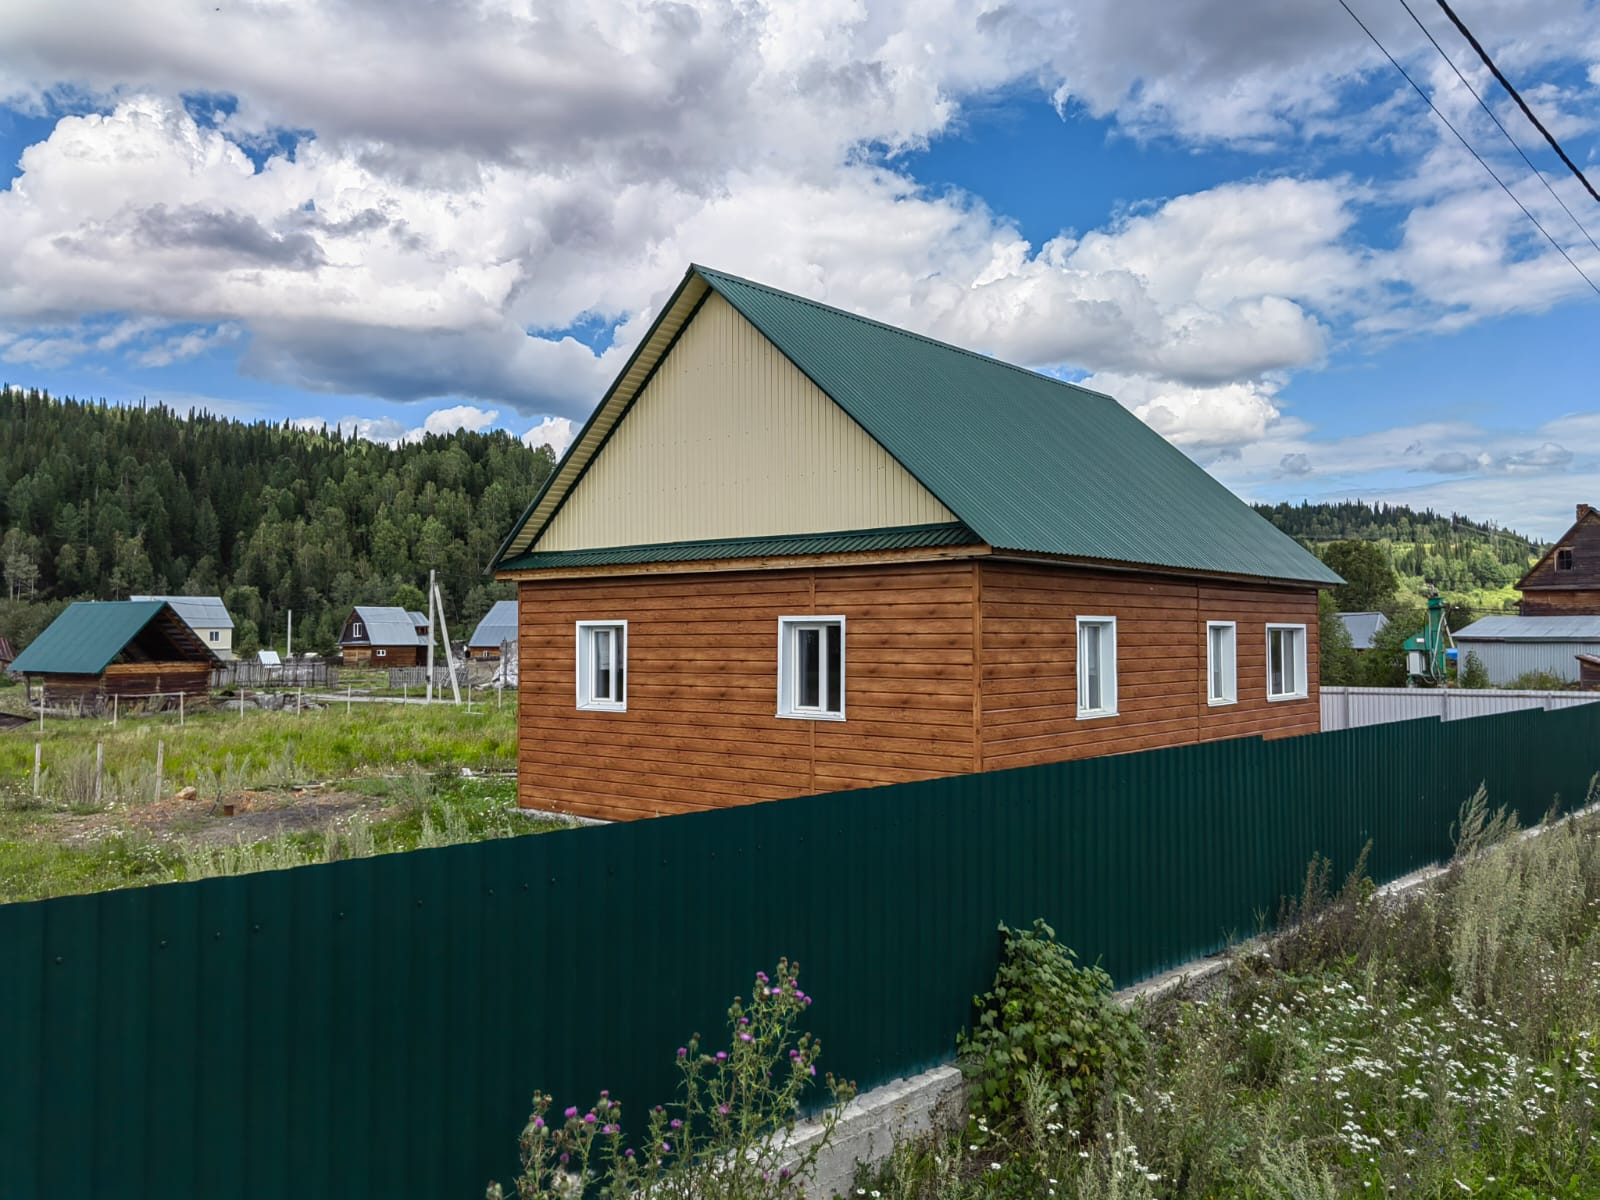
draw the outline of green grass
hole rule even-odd
[[[468,712],[450,705],[414,706],[368,704],[301,712],[222,711],[189,716],[180,729],[175,714],[123,717],[114,729],[108,720],[47,720],[42,737],[34,727],[0,733],[0,903],[317,862],[534,832],[549,828],[515,814],[515,781],[493,773],[515,770],[515,717],[512,709]],[[370,803],[336,818],[328,828],[220,847],[196,835],[207,820],[205,802],[249,790],[280,791],[316,780],[333,791],[365,797]],[[155,798],[157,742],[164,744],[163,798],[195,785],[198,803],[191,817],[168,816],[157,838],[131,820]],[[32,797],[34,743],[41,742],[44,767],[40,799]],[[100,803],[94,801],[95,743],[102,745],[105,763]],[[110,814],[88,835],[73,827],[73,815]]]
[[[347,716],[342,704],[305,712],[222,711],[188,716],[180,729],[176,714],[124,717],[114,729],[108,719],[47,719],[43,735],[33,726],[0,733],[0,789],[31,788],[34,744],[43,741],[43,765],[57,781],[69,765],[94,756],[96,743],[103,744],[107,774],[128,781],[143,771],[153,774],[158,741],[164,743],[164,776],[174,787],[222,782],[238,788],[444,768],[470,767],[474,771],[511,771],[516,767],[515,714],[512,708],[467,711],[446,703],[435,706],[355,704]]]
[[[43,835],[48,811],[15,801],[0,810],[0,903],[5,903],[266,870],[537,833],[564,826],[559,822],[524,817],[516,812],[514,780],[441,778],[416,775],[368,782],[362,790],[381,806],[352,814],[327,830],[293,833],[249,843],[215,844],[181,836],[162,842],[140,832],[121,832],[82,843],[65,843]]]

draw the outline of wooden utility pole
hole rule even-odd
[[[426,660],[426,703],[431,704],[433,699],[434,637],[436,628],[435,621],[436,573],[430,568],[429,580],[428,641]]]
[[[447,664],[451,685],[454,703],[460,705],[461,699],[456,673],[453,652],[449,640],[447,624],[445,620],[442,596],[430,572],[430,582],[433,588],[432,598],[437,606],[440,633],[443,637]],[[430,624],[430,668],[431,666],[432,628]]]

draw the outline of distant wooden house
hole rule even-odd
[[[514,646],[517,638],[518,605],[516,600],[502,600],[495,603],[474,630],[467,644],[467,657],[477,661],[499,661],[502,656],[502,649],[508,642]]]
[[[344,624],[340,639],[342,664],[349,666],[413,666],[425,663],[429,637],[429,627],[426,615],[394,606],[356,606]]]
[[[1581,690],[1588,691],[1600,691],[1600,654],[1579,654],[1576,656],[1579,666],[1579,685]]]
[[[496,557],[496,576],[519,584],[521,805],[623,819],[1247,735],[1279,736],[1318,731],[1318,590],[1341,579],[1111,397],[748,281],[692,267]]]
[[[16,657],[16,652],[10,639],[0,635],[0,670],[7,670]]]
[[[1580,502],[1576,507],[1576,521],[1515,586],[1522,594],[1519,611],[1522,616],[1600,616],[1600,511]]]
[[[219,659],[230,662],[234,657],[232,644],[235,625],[222,599],[216,596],[143,595],[129,597],[136,601],[166,601],[190,627]]]
[[[76,602],[63,611],[11,664],[12,672],[24,676],[30,687],[37,681],[41,684],[46,705],[76,705],[96,710],[113,696],[132,698],[172,694],[204,695],[209,691],[210,671],[220,660],[169,604],[163,601],[124,601],[116,602]]]

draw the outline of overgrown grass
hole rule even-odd
[[[1359,1196],[1569,1198],[1600,1196],[1600,822],[1589,816],[1526,840],[1512,837],[1514,822],[1490,819],[1480,798],[1462,817],[1459,855],[1437,887],[1386,898],[1357,875],[1331,896],[1326,876],[1314,868],[1294,935],[1233,962],[1224,989],[1157,1001],[1142,1012],[1149,1050],[1115,1089],[1102,1089],[1092,1115],[1076,1121],[1059,1109],[1048,1087],[1023,1088],[1013,1122],[972,1121],[962,1137],[899,1145],[888,1169],[861,1186],[896,1200],[1032,1197],[1293,1200]]]
[[[164,783],[173,789],[192,784],[206,793],[369,775],[464,766],[480,772],[516,769],[515,713],[512,708],[471,712],[449,705],[354,705],[347,716],[343,704],[303,713],[247,711],[243,718],[231,711],[189,715],[180,729],[176,714],[128,717],[113,728],[108,720],[47,720],[42,736],[34,727],[0,732],[0,786],[31,793],[34,744],[42,741],[46,796],[53,802],[78,803],[82,789],[68,787],[66,777],[80,779],[87,768],[91,779],[96,743],[103,745],[106,773],[102,789],[104,803],[136,803],[153,796],[158,741],[164,743]]]
[[[183,836],[161,842],[141,832],[124,832],[70,845],[40,835],[40,818],[48,815],[24,800],[0,807],[0,903],[268,870],[536,833],[561,827],[559,822],[526,818],[515,812],[515,785],[512,780],[416,775],[366,781],[365,791],[381,804],[373,810],[354,812],[327,830],[291,833],[252,842],[221,844]]]

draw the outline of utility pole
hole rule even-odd
[[[451,685],[454,703],[460,704],[460,692],[457,680],[452,649],[450,645],[444,614],[444,605],[436,583],[430,578],[433,589],[432,599],[437,607],[440,631],[443,636],[447,664]],[[430,654],[432,645],[432,628],[430,624]]]
[[[435,571],[430,569],[429,581],[428,642],[426,660],[426,689],[425,702],[431,705],[433,698],[433,685],[435,617],[435,602],[436,590]]]
[[[288,620],[286,640],[286,652],[285,656],[286,660],[292,658],[292,625],[293,615],[291,609],[288,613]]]

